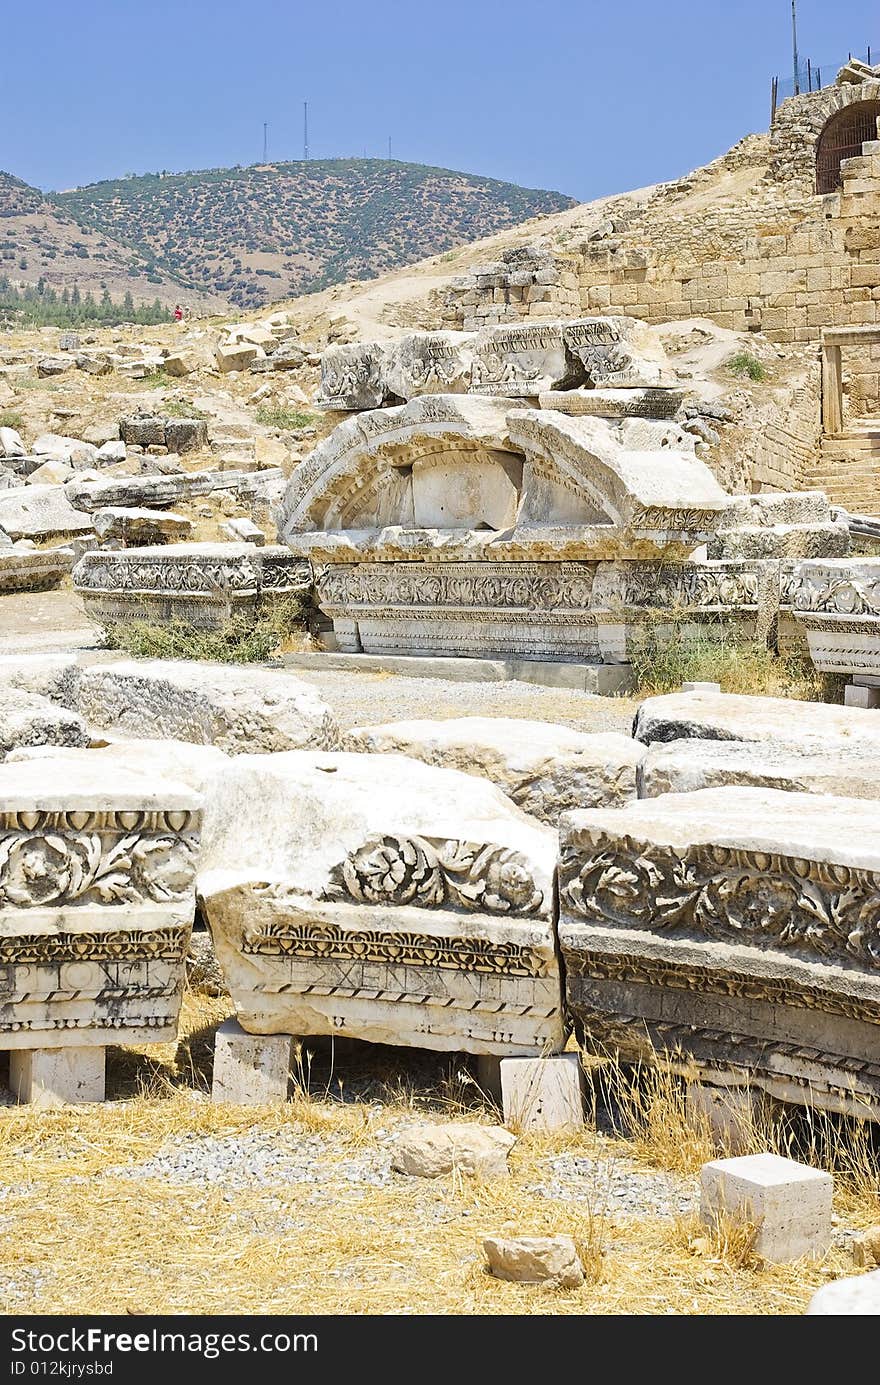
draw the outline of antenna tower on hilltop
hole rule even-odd
[[[264,165],[267,161],[268,139],[268,122],[263,122],[263,160]]]
[[[303,157],[305,162],[309,162],[309,143],[308,120],[308,102],[304,101],[303,105],[304,109],[304,150]]]

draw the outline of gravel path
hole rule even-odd
[[[295,675],[318,690],[345,729],[361,725],[416,719],[446,719],[466,716],[523,718],[563,724],[586,733],[614,731],[630,734],[636,700],[629,698],[603,697],[567,689],[552,688],[519,682],[459,682],[382,673],[295,669]]]

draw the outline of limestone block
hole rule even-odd
[[[577,1288],[584,1280],[583,1268],[573,1239],[566,1236],[547,1236],[543,1237],[495,1237],[484,1239],[483,1246],[490,1272],[495,1278],[524,1283],[541,1283],[560,1288]]]
[[[473,337],[468,333],[439,331],[408,334],[386,348],[383,369],[383,376],[388,393],[406,401],[417,396],[427,394],[454,394],[467,392],[471,383],[472,349]]]
[[[163,369],[170,375],[174,377],[183,377],[193,373],[206,363],[194,350],[178,350],[166,356],[163,363]]]
[[[29,485],[24,487],[0,491],[0,528],[12,539],[30,538],[81,533],[92,528],[92,517],[73,506],[63,485]]]
[[[164,434],[165,444],[171,452],[180,455],[206,447],[208,442],[208,426],[206,420],[197,418],[167,418],[164,425]]]
[[[193,525],[190,519],[171,511],[132,507],[115,507],[109,506],[95,512],[93,518],[95,532],[102,542],[117,541],[124,547],[148,546],[186,540],[192,532]]]
[[[219,1027],[216,1033],[212,1085],[212,1102],[240,1105],[269,1105],[286,1101],[293,1057],[293,1041],[291,1036],[282,1034],[262,1035],[246,1034],[235,1019],[229,1019]]]
[[[49,460],[60,461],[75,467],[86,467],[94,465],[97,457],[97,450],[93,445],[74,438],[50,433],[42,435],[35,440],[32,450],[35,456],[44,457]]]
[[[52,1108],[70,1104],[80,1104],[104,1101],[105,1092],[106,1048],[98,1046],[57,1048],[17,1049],[10,1054],[10,1088],[18,1101],[42,1108]]]
[[[96,465],[108,465],[126,461],[127,455],[126,444],[120,440],[111,439],[107,441],[98,448],[96,460]]]
[[[195,906],[194,885],[202,802],[187,786],[118,768],[114,773],[61,758],[0,765],[0,1047],[18,1051],[174,1041],[183,983],[184,963]]]
[[[782,746],[830,747],[836,755],[841,740],[850,748],[873,754],[880,752],[880,722],[871,710],[771,697],[718,693],[689,692],[648,698],[638,707],[633,730],[634,737],[646,743],[692,739],[770,743]]]
[[[104,624],[147,619],[163,624],[177,620],[201,629],[222,629],[235,620],[252,622],[273,604],[297,597],[307,601],[311,585],[311,571],[306,561],[296,558],[284,547],[237,542],[217,544],[176,543],[171,546],[129,547],[120,551],[103,550],[84,554],[74,569],[74,585],[88,615]],[[129,532],[127,519],[117,521],[125,534]],[[141,516],[144,511],[128,510]]]
[[[610,1045],[630,1059],[665,1049],[701,1069],[709,1081],[716,1070],[742,1078],[780,1098],[880,1117],[880,1070],[875,1059],[880,1023],[880,983],[874,902],[880,878],[880,855],[875,848],[876,803],[860,800],[731,786],[644,799],[623,809],[595,809],[567,814],[561,823],[559,939],[566,970],[567,1007],[588,1047],[604,1051]]]
[[[23,441],[19,433],[11,427],[4,426],[0,428],[0,458],[12,458],[26,455]]]
[[[37,361],[37,375],[41,378],[50,377],[62,374],[73,369],[75,364],[74,360],[64,357],[43,356]]]
[[[434,1125],[422,1125],[409,1128],[396,1137],[392,1151],[392,1170],[411,1176],[432,1178],[455,1172],[487,1179],[506,1176],[508,1172],[508,1155],[517,1138],[504,1129],[482,1127],[475,1124],[449,1123]]]
[[[215,362],[219,371],[223,374],[247,369],[256,360],[265,356],[265,352],[258,346],[246,343],[218,346],[215,352]]]
[[[862,749],[851,749],[845,738],[823,745],[779,744],[769,741],[747,742],[692,739],[682,739],[666,743],[658,741],[650,745],[639,769],[639,797],[650,798],[669,793],[687,793],[702,789],[737,785],[863,799],[880,799],[880,759]]]
[[[89,735],[83,719],[75,713],[59,707],[37,694],[2,686],[0,690],[0,760],[5,759],[9,752],[21,746],[61,745],[66,746],[86,746],[89,742]]]
[[[242,495],[260,494],[267,483],[281,476],[281,471],[266,471],[256,478],[238,469],[215,471],[199,471],[188,473],[176,470],[167,474],[116,477],[111,480],[78,479],[67,483],[63,491],[71,504],[86,512],[92,512],[101,508],[120,506],[162,508],[217,491],[227,491]]]
[[[47,590],[58,586],[62,580],[72,569],[75,560],[73,550],[65,547],[40,550],[25,550],[13,547],[11,543],[0,546],[0,592],[33,591]]]
[[[859,1233],[852,1241],[852,1252],[855,1263],[864,1267],[880,1266],[880,1224],[876,1224]]]
[[[599,806],[620,806],[636,797],[636,773],[645,750],[638,742],[618,733],[585,734],[563,726],[520,719],[467,717],[438,721],[404,721],[353,729],[348,736],[357,749],[407,755],[431,764],[481,776],[494,782],[525,812],[550,825],[556,826],[562,813],[571,809]]]
[[[338,411],[367,410],[381,407],[386,401],[387,393],[384,375],[386,356],[384,348],[377,343],[358,343],[358,344],[330,346],[323,354],[321,360],[321,390],[315,401],[319,407]]]
[[[520,1131],[545,1131],[580,1128],[584,1122],[583,1100],[584,1096],[583,1077],[579,1055],[573,1053],[547,1058],[507,1058],[500,1061],[500,1075],[504,1116],[506,1124]]]
[[[146,447],[156,445],[165,445],[165,430],[167,419],[163,416],[157,414],[137,413],[120,419],[118,429],[120,439],[128,445]]]
[[[473,343],[472,389],[475,393],[510,398],[536,398],[544,391],[568,388],[583,379],[583,371],[567,350],[563,327],[560,323],[527,323],[494,327],[478,334]]]
[[[170,738],[219,747],[234,754],[248,751],[262,753],[301,747],[332,747],[338,740],[338,727],[329,709],[312,688],[290,675],[265,669],[169,660],[145,660],[91,665],[79,671],[75,693],[77,709],[93,725],[133,738]]]
[[[199,886],[202,906],[243,1027],[253,1033],[334,1034],[389,1044],[484,1053],[532,1055],[561,1048],[563,1033],[552,921],[555,833],[522,814],[493,784],[398,756],[297,753],[267,757],[241,756],[232,761],[207,805],[208,820]]]
[[[880,1315],[880,1269],[860,1276],[843,1278],[828,1283],[815,1292],[806,1310],[806,1314],[823,1315]]]
[[[875,709],[880,707],[880,688],[848,684],[844,690],[844,705],[850,707],[857,707],[867,709]]]
[[[770,1153],[764,1153],[714,1161],[704,1165],[701,1171],[701,1218],[709,1225],[722,1214],[735,1221],[744,1221],[756,1226],[757,1234],[754,1247],[756,1254],[772,1263],[786,1263],[806,1256],[817,1258],[825,1254],[831,1245],[833,1180],[830,1174]]]

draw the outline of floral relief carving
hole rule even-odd
[[[737,939],[762,948],[780,947],[815,956],[855,960],[880,970],[880,883],[869,871],[723,847],[692,848],[682,855],[656,847],[647,850],[631,842],[586,854],[570,849],[563,853],[559,878],[563,905],[579,916],[598,923],[643,927],[651,931],[676,930],[728,940]]]
[[[346,896],[362,904],[411,905],[426,908],[441,908],[525,915],[539,912],[544,902],[543,892],[537,887],[527,862],[517,851],[497,846],[387,834],[369,839],[334,869],[327,895],[331,898]]]
[[[97,833],[70,835],[40,829],[30,832],[0,834],[0,906],[27,907],[67,902],[121,904],[145,899],[160,902],[183,899],[191,889],[194,876],[197,839],[194,835],[141,836],[137,834],[110,836]]]

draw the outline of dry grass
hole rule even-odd
[[[510,1178],[486,1183],[456,1175],[434,1180],[396,1178],[385,1187],[352,1181],[346,1172],[352,1158],[375,1154],[397,1125],[415,1119],[493,1120],[495,1114],[460,1061],[401,1052],[344,1049],[332,1054],[316,1044],[303,1046],[294,1096],[284,1107],[232,1108],[207,1101],[213,1029],[228,1012],[228,1001],[186,995],[180,1045],[114,1051],[109,1073],[112,1100],[102,1106],[40,1112],[25,1108],[0,1110],[0,1295],[12,1312],[479,1314],[781,1314],[802,1312],[813,1290],[829,1278],[855,1272],[850,1254],[837,1248],[820,1265],[760,1266],[749,1251],[750,1231],[726,1224],[706,1230],[691,1219],[615,1216],[609,1189],[623,1170],[631,1179],[662,1168],[691,1173],[708,1154],[707,1133],[688,1129],[681,1080],[668,1066],[609,1077],[607,1063],[589,1069],[597,1114],[616,1086],[618,1134],[602,1134],[589,1123],[581,1132],[522,1136],[510,1157]],[[273,1181],[268,1187],[183,1186],[166,1177],[135,1181],[125,1170],[156,1155],[169,1140],[230,1139],[252,1132],[321,1139],[320,1174],[314,1182]],[[572,1235],[581,1250],[587,1281],[574,1291],[498,1282],[485,1271],[481,1247],[485,1235],[512,1233]],[[839,1213],[855,1226],[877,1221],[876,1164],[864,1129],[839,1165]],[[548,1159],[565,1153],[594,1159],[596,1172],[571,1201],[537,1191],[548,1180]],[[837,1124],[813,1120],[814,1155],[826,1156]],[[788,1150],[801,1149],[802,1129],[778,1133]]]

